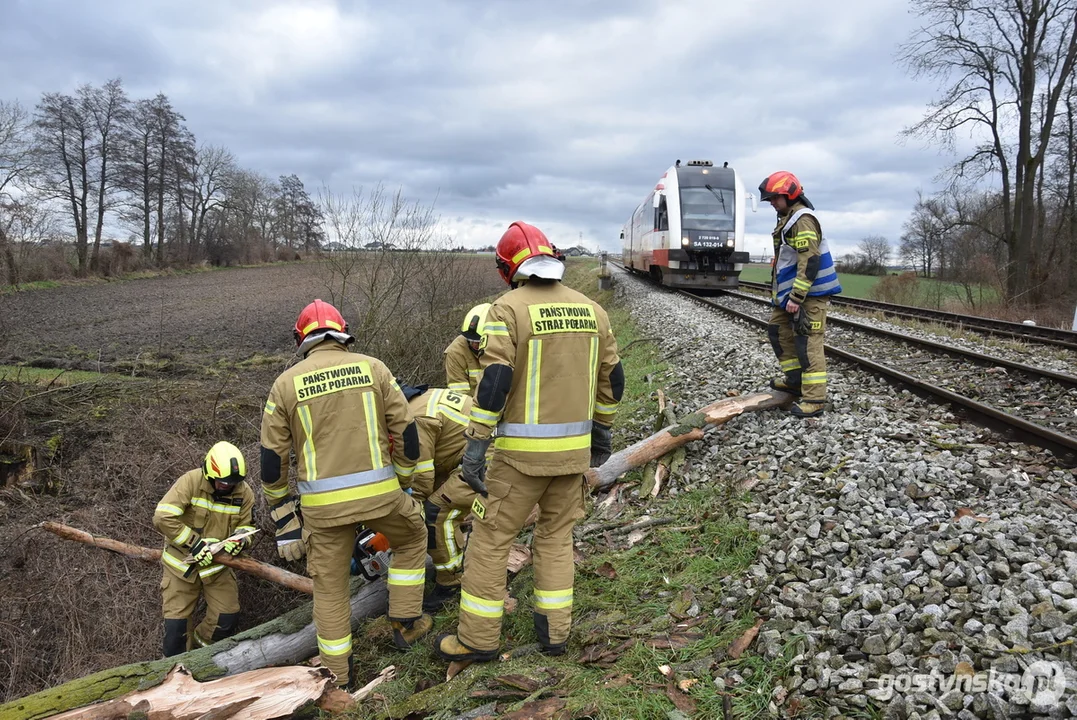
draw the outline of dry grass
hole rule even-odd
[[[42,291],[21,295],[8,327],[23,327],[21,319],[56,313],[57,303],[75,310],[83,323],[60,319],[37,334],[22,332],[5,350],[18,349],[20,363],[51,356],[126,372],[123,380],[91,375],[78,383],[46,385],[0,379],[0,445],[31,449],[36,469],[27,480],[0,490],[0,703],[101,669],[160,656],[160,567],[65,541],[30,527],[43,520],[56,520],[134,544],[156,547],[163,541],[151,525],[153,508],[173,480],[198,464],[209,445],[223,438],[243,449],[258,502],[255,521],[264,531],[254,557],[276,563],[272,524],[258,485],[258,435],[262,405],[273,378],[295,359],[289,336],[301,300],[323,295],[330,280],[324,265],[300,269],[301,289],[283,285],[281,266]],[[408,279],[405,321],[394,306],[375,319],[377,329],[360,338],[359,349],[381,357],[392,369],[414,381],[443,382],[441,352],[456,333],[457,318],[469,306],[501,288],[488,257],[456,268],[464,280],[431,301],[420,280]],[[240,578],[241,627],[251,627],[308,600],[305,596],[250,577]],[[144,316],[134,311],[145,296],[167,311]],[[222,324],[222,313],[240,317],[240,326]]]

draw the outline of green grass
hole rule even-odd
[[[0,381],[47,386],[68,386],[77,384],[102,380],[131,380],[130,376],[116,373],[100,373],[88,371],[59,369],[55,368],[39,368],[10,365],[0,365]]]
[[[965,287],[958,283],[927,278],[917,278],[917,297],[913,300],[916,305],[933,308],[946,307],[955,303],[966,304]],[[874,276],[839,273],[843,296],[866,299],[879,299],[874,295],[875,287],[886,276]],[[743,281],[769,283],[771,279],[770,265],[762,264],[746,265],[740,276]],[[989,304],[999,300],[995,288],[975,286],[973,290],[973,298],[976,305]]]
[[[670,682],[658,668],[670,665],[674,682],[692,683],[685,695],[697,705],[694,717],[722,717],[723,694],[712,680],[720,665],[735,669],[745,680],[727,691],[737,718],[764,716],[773,689],[788,672],[790,652],[772,661],[749,653],[734,661],[724,655],[729,645],[756,621],[747,597],[730,623],[715,618],[725,584],[735,582],[757,555],[758,539],[731,510],[741,499],[718,479],[646,502],[630,498],[632,474],[621,494],[629,501],[615,522],[622,526],[645,513],[673,521],[650,529],[648,536],[629,549],[611,549],[598,525],[604,522],[590,514],[577,528],[583,545],[576,569],[572,633],[567,654],[554,659],[535,652],[500,662],[473,665],[447,684],[444,680],[446,666],[425,643],[403,655],[392,652],[389,624],[382,618],[359,630],[353,660],[362,683],[391,663],[397,667],[396,679],[377,688],[381,698],[368,701],[347,716],[356,720],[379,718],[451,718],[492,700],[474,694],[506,689],[496,678],[514,673],[550,683],[550,691],[565,698],[571,716],[619,720],[623,718],[665,718],[676,707],[666,694]],[[569,260],[565,282],[599,301],[608,311],[622,355],[627,384],[615,427],[632,424],[649,429],[656,413],[655,392],[668,372],[659,343],[646,340],[625,308],[615,305],[612,291],[599,291],[596,260]],[[536,644],[532,618],[533,568],[525,568],[508,586],[518,605],[503,621],[503,652]],[[606,667],[579,661],[588,647],[617,648],[625,645]],[[435,634],[455,630],[457,611],[455,603],[435,617]],[[654,647],[647,641],[685,633],[695,633],[676,649]],[[676,628],[693,604],[699,624],[689,629]],[[516,710],[527,698],[500,700],[502,713]],[[626,439],[615,434],[615,446],[624,446]],[[524,530],[520,542],[530,542],[530,530]]]

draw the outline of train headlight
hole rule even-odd
[[[729,239],[726,241],[726,245],[729,249],[734,247],[734,239]]]
[[[681,238],[681,243],[682,247],[687,247],[690,243],[690,238],[686,236]]]

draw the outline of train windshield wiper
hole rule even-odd
[[[724,198],[724,194],[720,193],[713,188],[709,184],[705,184],[704,187],[712,193],[721,203],[724,215],[729,215]]]

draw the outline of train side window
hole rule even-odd
[[[668,209],[664,195],[660,200],[658,208],[655,211],[655,231],[669,231]]]

